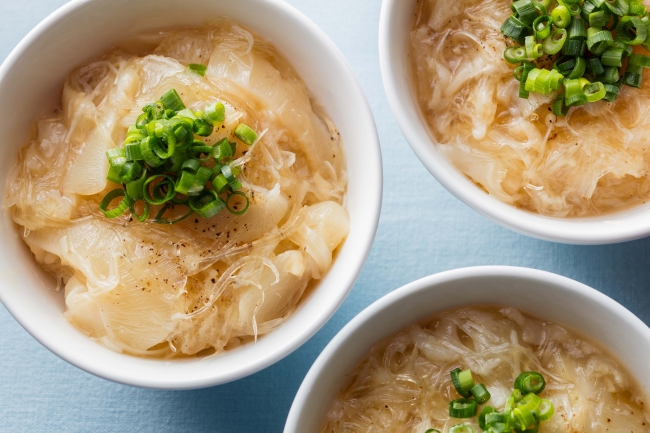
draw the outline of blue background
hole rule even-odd
[[[0,432],[256,432],[281,432],[296,391],[312,363],[327,343],[345,323],[373,301],[408,282],[433,273],[460,267],[479,265],[515,265],[547,270],[581,281],[616,299],[644,321],[650,324],[649,263],[650,238],[617,245],[589,247],[561,245],[532,239],[509,231],[487,220],[456,199],[429,175],[407,145],[391,113],[383,88],[379,68],[377,43],[380,0],[289,0],[299,9],[325,30],[349,60],[367,95],[376,119],[384,159],[384,203],[376,239],[367,263],[357,283],[343,306],[316,336],[289,357],[262,372],[230,384],[196,391],[154,391],[115,384],[88,374],[64,362],[44,348],[22,329],[0,304]],[[0,60],[4,59],[25,34],[50,13],[63,4],[66,0],[0,0]]]

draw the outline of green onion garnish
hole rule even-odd
[[[205,76],[205,74],[207,70],[207,66],[200,64],[188,64],[188,69],[193,72],[199,74],[197,75]]]
[[[256,132],[245,124],[241,123],[235,128],[234,132],[235,136],[243,142],[248,145],[252,145],[258,137]]]
[[[489,400],[491,396],[484,385],[482,384],[478,384],[471,388],[471,393],[478,403],[479,404],[483,404]]]
[[[536,418],[540,421],[545,421],[549,419],[553,416],[554,412],[554,406],[551,401],[546,399],[542,399],[538,407],[536,408],[535,413]]]
[[[641,45],[650,52],[650,16],[647,7],[637,1],[621,0],[557,0],[557,6],[553,7],[553,1],[517,0],[510,5],[513,14],[508,17],[501,27],[501,31],[505,36],[514,40],[518,45],[508,46],[504,52],[504,60],[515,65],[514,76],[520,82],[519,97],[528,99],[530,92],[549,94],[564,87],[563,97],[556,96],[551,108],[556,116],[565,116],[571,106],[577,106],[602,100],[611,102],[615,100],[621,85],[640,88],[642,84],[643,68],[650,67],[650,57],[633,52],[633,45]],[[562,56],[554,59],[553,68],[540,67],[531,63],[545,54],[553,56],[561,52]],[[626,56],[630,58],[626,68],[622,70]]]
[[[112,219],[117,217],[121,215],[128,209],[129,209],[130,201],[123,189],[118,188],[111,191],[104,197],[99,206],[100,211],[108,218]],[[120,197],[124,197],[117,206],[110,210],[109,211],[108,207],[113,200]]]
[[[225,209],[236,215],[242,215],[248,210],[249,200],[245,193],[241,192],[242,184],[237,177],[240,173],[240,167],[231,168],[230,164],[236,152],[236,145],[223,138],[213,145],[208,145],[194,136],[210,136],[214,130],[214,125],[225,121],[225,107],[223,103],[216,102],[208,106],[205,111],[194,111],[186,108],[178,93],[171,88],[157,102],[146,105],[134,124],[129,127],[122,147],[109,150],[106,154],[109,161],[108,180],[122,186],[109,192],[100,203],[100,211],[108,218],[115,218],[123,214],[128,209],[137,220],[144,222],[148,220],[152,206],[162,206],[151,222],[162,224],[174,224],[195,213],[202,218],[210,218]],[[257,133],[246,125],[240,124],[234,132],[239,139],[250,146],[257,138]],[[119,197],[124,197],[117,206],[109,209],[112,202]],[[190,70],[202,70],[189,64]],[[164,217],[169,213],[174,213],[174,217]],[[141,214],[137,213],[136,208],[142,209]]]
[[[456,368],[450,372],[451,380],[454,387],[458,393],[459,394],[465,398],[469,398],[471,395],[469,391],[465,391],[461,385],[459,374],[463,371],[459,368]]]
[[[519,390],[525,395],[531,393],[538,394],[543,391],[546,385],[545,379],[540,373],[536,372],[522,372],[516,379],[514,384],[514,388]]]
[[[449,415],[454,418],[470,418],[476,415],[478,406],[476,401],[471,399],[463,398],[462,398],[451,401],[449,404]]]

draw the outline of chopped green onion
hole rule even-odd
[[[198,64],[188,64],[188,69],[193,72],[204,77],[207,70],[207,66],[206,65]]]
[[[610,18],[605,12],[601,10],[602,11],[596,11],[589,14],[588,20],[590,27],[597,27],[601,28],[609,23]]]
[[[107,193],[100,203],[99,208],[106,218],[112,219],[117,217],[121,215],[128,209],[129,209],[130,201],[123,189],[117,188]],[[118,197],[124,197],[117,206],[110,210],[108,208],[111,202]]]
[[[229,195],[226,200],[227,207],[228,211],[235,215],[242,215],[247,212],[250,204],[247,196],[243,193],[239,191],[235,191]],[[245,202],[244,207],[240,210],[237,209],[237,205],[231,207],[231,199],[234,197],[242,197]],[[476,412],[475,409],[474,416]]]
[[[511,431],[510,427],[508,424],[502,423],[494,423],[487,429],[485,433],[510,433]]]
[[[616,27],[617,38],[624,43],[632,45],[640,45],[646,40],[647,34],[647,29],[644,23],[640,18],[637,17],[623,16]]]
[[[572,79],[574,79],[579,78],[583,76],[585,72],[587,63],[585,59],[582,57],[576,57],[576,64],[572,70],[571,70],[567,76],[567,78]]]
[[[607,92],[605,97],[602,99],[609,102],[613,102],[616,98],[618,94],[619,90],[619,87],[611,84],[603,84]]]
[[[636,65],[648,68],[650,68],[650,56],[639,54],[633,53],[635,54],[631,54],[628,60],[628,65]]]
[[[571,22],[567,28],[569,40],[579,40],[581,41],[587,39],[587,30],[586,25],[584,20],[579,17],[575,17]]]
[[[488,426],[495,423],[507,423],[508,419],[507,415],[505,413],[493,412],[485,415],[485,424]]]
[[[465,398],[469,398],[471,394],[467,391],[463,390],[463,389],[460,382],[459,374],[463,371],[459,368],[454,368],[450,373],[451,380],[453,385],[456,390],[461,396]]]
[[[639,88],[641,88],[642,80],[642,74],[626,71],[623,78],[622,83],[628,86]]]
[[[517,41],[522,41],[528,32],[528,27],[522,22],[514,15],[511,15],[504,23],[501,27],[501,31],[504,35],[513,39]]]
[[[125,188],[127,196],[129,197],[131,201],[135,202],[144,198],[144,186],[147,179],[147,171],[148,170],[144,169],[139,179],[126,183]]]
[[[206,137],[211,135],[214,129],[214,127],[211,121],[205,117],[202,116],[200,117],[197,116],[197,118],[194,122],[193,127],[193,132],[198,135]],[[203,113],[198,113],[201,114]]]
[[[203,218],[211,218],[225,208],[226,206],[223,200],[219,197],[215,191],[207,189],[196,197],[192,197],[189,201],[190,209]]]
[[[635,15],[642,16],[646,15],[647,11],[647,7],[645,5],[635,2],[630,2],[629,7],[630,5],[629,14],[631,15]]]
[[[605,0],[587,0],[587,2],[592,4],[593,5],[597,8],[602,8],[600,7],[604,5]]]
[[[470,418],[475,416],[477,412],[477,401],[465,398],[461,398],[451,401],[449,404],[449,413],[450,417],[457,418]]]
[[[538,394],[543,391],[546,385],[544,377],[539,372],[523,372],[515,379],[514,388],[520,390],[523,394],[527,394],[531,393]],[[578,92],[582,94],[582,88],[585,85],[579,80],[567,80],[565,84],[567,93],[574,92],[574,87],[569,88],[566,83],[573,82],[578,82]]]
[[[548,54],[555,54],[559,52],[562,48],[567,38],[567,30],[560,28],[553,30],[550,36],[546,38],[543,42],[543,51]]]
[[[538,16],[537,10],[533,4],[531,0],[517,0],[512,4],[518,15],[521,22],[528,26],[532,25],[534,21]]]
[[[602,64],[598,58],[591,58],[589,61],[589,66],[593,74],[596,75],[602,74],[604,71]]]
[[[220,175],[216,176],[212,182],[213,188],[220,194],[228,190],[229,186],[228,182],[223,174],[218,174]]]
[[[588,30],[587,47],[593,54],[599,55],[603,53],[613,42],[613,38],[611,32],[606,30],[600,30],[594,27],[590,27]]]
[[[134,161],[125,163],[121,170],[119,174],[121,181],[120,183],[128,183],[133,181],[140,177],[144,169],[137,161]]]
[[[489,400],[490,398],[490,394],[487,390],[485,386],[482,384],[478,384],[473,387],[472,387],[470,391],[478,403],[479,404],[483,404]]]
[[[520,390],[515,388],[511,394],[512,399],[513,398],[515,403],[517,403],[521,400],[523,396]]]
[[[535,421],[534,413],[530,410],[524,407],[516,407],[513,411],[514,417],[517,423],[520,430],[526,430],[531,427],[535,425],[536,419]]]
[[[554,406],[551,401],[546,399],[542,399],[539,405],[535,411],[535,415],[538,421],[545,421],[549,419],[553,416],[554,412]]]
[[[164,108],[169,109],[176,111],[182,110],[186,108],[182,100],[178,94],[175,89],[171,89],[164,94],[160,99]]]
[[[470,369],[466,369],[458,373],[458,381],[459,379],[461,389],[466,392],[470,392],[474,385],[474,379]]]
[[[530,62],[522,62],[523,69],[521,73],[521,77],[519,91],[519,98],[528,98],[530,92],[525,89],[525,85],[528,76],[531,70],[535,69],[534,65]]]
[[[565,6],[560,5],[553,9],[551,13],[551,19],[553,23],[557,28],[562,29],[566,28],[570,23],[572,18],[569,9]]]
[[[625,0],[605,0],[604,3],[605,5],[613,14],[621,17],[627,14],[629,10],[629,3]]]
[[[137,143],[133,143],[125,145],[124,149],[125,151],[126,159],[129,161],[141,161],[144,159],[141,152],[139,142]]]
[[[555,99],[552,104],[552,112],[557,116],[565,116],[568,112],[570,107],[566,106],[565,103],[565,95],[563,94],[559,94]]]
[[[531,392],[522,397],[522,398],[518,403],[516,407],[525,408],[531,411],[535,411],[541,402],[541,398],[535,394]]]
[[[605,84],[613,84],[618,81],[620,77],[618,68],[614,67],[606,66],[608,67],[604,67],[604,72],[594,77],[596,81],[599,81]]]
[[[487,415],[495,412],[494,408],[490,406],[487,406],[483,408],[478,417],[478,422],[479,426],[482,430],[486,428],[486,417]]]
[[[583,54],[582,52],[583,40],[567,40],[564,45],[562,49],[562,54],[569,56],[579,56]]]
[[[165,203],[172,199],[175,193],[174,180],[171,176],[165,175],[153,175],[146,180],[143,187],[144,200],[153,205],[160,205]],[[153,182],[159,179],[163,179],[153,186],[153,198],[150,193],[149,186]]]
[[[116,167],[110,166],[107,174],[106,179],[112,182],[117,184],[121,184],[122,182],[122,178],[121,180],[120,174],[122,167]]]
[[[567,7],[572,17],[576,17],[580,15],[582,9],[581,6],[578,1],[557,0],[559,5]]]
[[[622,67],[622,59],[624,52],[624,50],[620,48],[613,48],[609,47],[601,56],[601,61],[602,65],[609,66]]]
[[[129,208],[132,215],[134,217],[140,222],[144,222],[148,219],[150,211],[150,207],[149,203],[143,200],[143,210],[142,214],[139,215],[136,210],[135,207],[136,202],[130,202],[129,204]]]
[[[127,161],[125,150],[122,148],[115,148],[107,151],[106,153],[109,163],[111,167],[122,167]]]
[[[587,1],[585,1],[582,6],[582,9],[580,15],[583,20],[587,23],[589,23],[589,17],[591,13],[595,12],[597,8],[594,5]]]
[[[245,124],[241,123],[235,128],[234,132],[235,136],[247,145],[251,145],[257,140],[258,136],[256,132]]]
[[[533,5],[536,9],[539,15],[542,16],[547,15],[547,11],[548,9],[547,5],[543,3],[536,0],[532,0]]]
[[[508,47],[504,52],[504,59],[510,63],[519,63],[527,58],[526,51],[525,47]]]
[[[542,40],[549,36],[551,32],[551,20],[549,16],[544,14],[545,15],[540,16],[536,18],[533,24],[533,29],[535,34],[535,38]]]
[[[223,103],[217,102],[206,107],[205,114],[213,123],[221,123],[225,121],[225,107]]]
[[[436,429],[429,429],[424,433],[441,433],[440,430]]]
[[[577,63],[576,57],[561,56],[554,62],[553,69],[557,70],[564,75],[570,73],[575,67]]]

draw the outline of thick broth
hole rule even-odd
[[[432,427],[444,433],[453,425],[469,422],[476,432],[481,432],[475,418],[464,420],[449,417],[448,404],[459,396],[452,385],[449,372],[454,368],[471,369],[477,383],[484,383],[492,397],[486,404],[500,411],[513,390],[514,380],[521,371],[538,371],[546,378],[547,386],[540,396],[552,401],[555,407],[554,417],[540,424],[539,433],[564,432],[601,432],[640,433],[650,431],[650,414],[647,396],[627,370],[605,349],[575,332],[558,325],[535,318],[516,309],[487,306],[480,306],[452,310],[436,315],[429,320],[412,326],[374,345],[367,356],[351,373],[347,384],[332,403],[320,433],[351,432],[380,432],[423,433]]]
[[[556,96],[531,93],[529,99],[518,98],[519,82],[513,78],[514,67],[502,58],[507,44],[514,44],[501,34],[500,27],[511,13],[508,0],[418,0],[410,47],[416,90],[423,113],[429,125],[434,142],[455,167],[489,194],[502,201],[522,209],[548,216],[561,217],[593,216],[622,210],[648,201],[650,197],[650,153],[648,149],[650,98],[649,75],[641,90],[623,85],[618,98],[613,104],[602,101],[571,109],[567,117],[556,117],[551,112],[550,103]],[[538,62],[552,63],[553,59],[545,55]]]

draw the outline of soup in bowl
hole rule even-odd
[[[416,281],[384,297],[363,311],[341,331],[319,357],[303,382],[290,413],[284,432],[304,431],[327,432],[368,430],[420,432],[495,431],[579,431],[590,428],[617,431],[646,431],[648,424],[648,379],[638,370],[642,362],[637,358],[650,351],[650,329],[628,311],[606,296],[577,282],[549,273],[521,268],[499,267],[479,267],[449,271]]]
[[[176,2],[110,2],[98,1],[69,3],[42,23],[17,47],[0,69],[0,91],[14,114],[4,122],[7,161],[4,168],[6,259],[7,283],[0,294],[6,307],[32,335],[64,359],[99,376],[134,385],[162,388],[189,388],[218,384],[246,376],[286,356],[323,325],[349,292],[370,247],[378,219],[381,191],[381,165],[374,122],[357,82],[340,53],[316,26],[284,2],[194,2],[190,7]],[[89,36],[72,23],[91,20],[102,13],[102,24]],[[363,153],[364,169],[351,168]],[[136,19],[149,9],[146,22]]]
[[[390,103],[405,137],[419,158],[437,179],[456,196],[491,219],[521,233],[552,241],[587,244],[618,242],[646,236],[650,231],[647,223],[646,174],[644,120],[648,83],[622,83],[629,71],[638,70],[634,77],[643,78],[643,66],[618,67],[607,64],[645,62],[648,53],[642,45],[632,45],[616,40],[616,19],[610,11],[588,11],[583,2],[576,3],[576,14],[568,18],[586,34],[579,36],[568,23],[566,28],[556,26],[549,16],[567,7],[553,2],[542,5],[548,31],[553,33],[545,47],[543,35],[521,34],[518,40],[505,28],[520,16],[511,10],[509,1],[492,3],[419,1],[399,2],[388,0],[383,3],[380,30],[380,56],[383,79]],[[605,57],[586,36],[599,30],[603,32],[600,36],[612,39]],[[610,19],[604,28],[588,25],[589,13],[600,13]],[[534,80],[522,79],[523,69],[543,72],[535,92]],[[570,89],[576,83],[579,102],[572,106],[574,95],[567,96],[566,81]],[[564,53],[579,42],[586,42],[575,56]],[[620,47],[621,61],[610,61],[607,57],[612,50],[619,52]],[[557,71],[568,66],[567,61],[579,64],[578,70]],[[602,94],[586,97],[591,87],[603,90]],[[554,36],[567,45],[555,50]],[[608,68],[609,76],[599,73],[598,65]],[[533,48],[525,52],[526,37]],[[522,57],[512,58],[511,52],[518,52]],[[618,92],[607,94],[605,86]],[[640,15],[635,20],[647,19]]]

